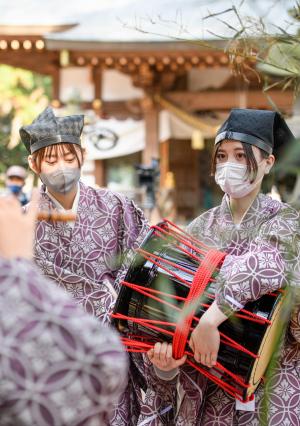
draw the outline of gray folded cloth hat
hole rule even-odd
[[[33,153],[42,148],[59,143],[72,143],[80,146],[81,142],[80,138],[84,123],[84,115],[74,115],[62,117],[56,117],[51,107],[47,107],[30,125],[22,126],[19,131],[21,139],[29,153]]]

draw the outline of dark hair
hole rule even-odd
[[[243,150],[245,154],[246,158],[247,171],[248,177],[251,176],[252,180],[253,181],[254,181],[257,175],[258,169],[258,165],[255,157],[253,152],[252,145],[244,142],[241,142]],[[224,141],[220,141],[219,143],[215,145],[212,157],[211,168],[211,174],[212,176],[216,173],[216,168],[217,154],[221,144]],[[260,152],[261,158],[264,159],[268,158],[270,154],[269,154],[265,151],[259,148],[258,148]]]
[[[63,156],[70,153],[76,157],[78,164],[79,169],[82,165],[83,161],[83,149],[81,146],[70,143],[57,143],[59,144],[54,144],[40,149],[32,154],[33,159],[35,163],[37,170],[40,174],[41,170],[41,163],[46,157],[57,156],[60,152]],[[79,157],[79,151],[81,155]]]

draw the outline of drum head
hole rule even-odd
[[[272,310],[269,315],[269,319],[273,322],[267,328],[261,341],[259,350],[258,352],[259,358],[254,362],[249,379],[250,388],[248,388],[247,392],[247,396],[252,395],[260,383],[262,378],[266,371],[277,344],[279,343],[278,339],[280,336],[280,332],[282,325],[284,311],[282,307],[286,299],[287,295],[286,293],[281,293],[276,299]]]

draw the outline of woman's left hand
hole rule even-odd
[[[210,368],[216,365],[220,342],[220,334],[217,327],[228,318],[220,311],[215,301],[211,306],[201,318],[199,323],[192,333],[189,344],[194,353],[195,360]]]

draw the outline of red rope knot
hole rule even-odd
[[[183,313],[187,312],[186,316],[182,320],[177,323],[173,340],[173,356],[175,359],[179,359],[184,356],[187,340],[188,340],[191,324],[197,307],[196,303],[202,295],[210,281],[215,270],[223,263],[226,253],[215,250],[209,250],[205,256],[196,272],[188,295],[182,309]]]

